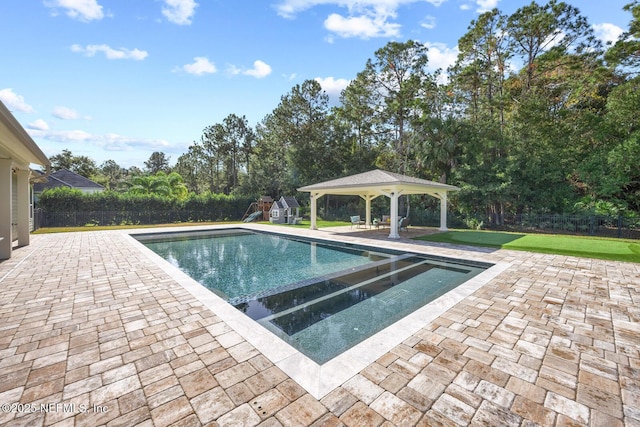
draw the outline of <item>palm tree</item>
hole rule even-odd
[[[178,173],[173,172],[168,175],[163,172],[159,172],[154,175],[145,175],[137,176],[132,179],[132,184],[128,191],[134,194],[141,194],[145,195],[154,194],[181,199],[187,198],[188,190],[183,179]]]

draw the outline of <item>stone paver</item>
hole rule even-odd
[[[286,230],[291,233],[484,261],[509,263],[506,270],[318,401],[136,247],[122,230],[32,236],[32,245],[16,249],[11,259],[0,263],[0,405],[0,425],[196,426],[201,425],[280,426],[309,425],[325,426],[538,425],[576,425],[609,426],[640,425],[640,265],[553,255],[453,247],[407,240],[390,241],[380,232]]]

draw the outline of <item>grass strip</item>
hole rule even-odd
[[[178,223],[156,224],[134,225],[136,224],[124,225],[116,225],[94,226],[93,225],[72,227],[47,227],[41,228],[33,232],[32,234],[44,234],[69,232],[88,231],[113,230],[126,229],[151,228],[170,227],[201,226],[225,224],[239,224],[238,220],[233,222],[190,222]]]
[[[133,224],[127,225],[117,225],[95,226],[91,225],[72,227],[48,227],[40,228],[31,234],[44,234],[70,232],[129,229],[148,228],[173,227],[194,226],[201,226],[225,224],[243,224],[239,221],[226,221],[224,222],[190,222],[178,223],[156,224],[137,225]],[[332,227],[349,225],[349,222],[339,221],[328,221],[318,220],[317,223],[318,228]],[[294,225],[282,224],[272,224],[268,222],[259,222],[262,224],[267,224],[290,227],[303,228],[310,228],[310,221],[302,221],[302,223]]]
[[[455,230],[441,233],[418,237],[417,240],[454,244],[518,250],[542,253],[583,257],[631,262],[640,262],[640,245],[637,241],[625,239],[614,239],[580,236],[508,233],[503,232]]]

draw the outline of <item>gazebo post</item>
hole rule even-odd
[[[310,216],[310,223],[311,221],[310,228],[312,230],[317,230],[316,220],[317,212],[316,194],[312,192],[310,195],[310,205],[311,209]]]
[[[310,228],[312,230],[317,230],[317,199],[323,195],[322,193],[318,192],[311,192],[310,197],[310,205],[311,209],[310,218],[311,223]]]
[[[394,239],[399,239],[400,237],[398,231],[398,201],[400,194],[401,196],[401,191],[394,190],[389,195],[391,203],[390,204],[390,231],[389,238]]]
[[[364,199],[366,203],[366,216],[365,221],[367,226],[371,227],[372,223],[371,218],[371,201],[377,197],[377,195],[360,195],[360,197]]]
[[[447,193],[448,192],[444,191],[440,193],[439,194],[438,192],[441,204],[440,202],[440,224],[439,231],[448,231],[447,224]]]

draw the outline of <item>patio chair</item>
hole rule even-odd
[[[405,217],[402,217],[399,221],[399,231],[402,231],[403,229],[406,231],[408,231],[409,222],[409,218]]]
[[[361,220],[359,215],[355,215],[350,217],[351,221],[351,229],[355,224],[356,226],[357,227],[363,226],[365,225],[365,221]]]

